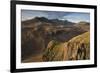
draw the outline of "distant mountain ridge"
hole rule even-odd
[[[40,22],[45,23],[57,24],[61,25],[65,25],[74,24],[74,23],[67,20],[63,20],[55,19],[50,19],[43,17],[36,17],[34,18],[29,20],[23,21],[22,20],[22,24],[28,25],[27,24]]]

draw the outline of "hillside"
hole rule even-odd
[[[90,27],[89,25],[91,24],[88,22],[81,21],[81,22],[75,24],[74,26],[86,31],[89,31]]]
[[[66,45],[62,43],[60,43],[56,41],[52,40],[53,41],[50,41],[47,47],[44,52],[43,57],[43,61],[62,61],[66,60],[67,55],[66,51],[67,53],[66,49]]]
[[[34,55],[27,59],[23,61],[24,63],[27,62],[41,62],[48,61],[46,62],[51,61],[60,61],[75,60],[85,60],[90,59],[90,35],[89,37],[90,33],[89,32],[85,32],[87,33],[83,33],[82,35],[79,35],[73,38],[67,42],[62,42],[64,43],[53,40],[49,42],[47,47],[42,54],[39,54],[35,56]]]
[[[90,58],[90,35],[89,37],[90,33],[88,32],[87,32],[83,34],[75,37],[68,41],[69,42],[62,43],[58,43],[60,44],[54,43],[57,41],[52,41],[49,43],[47,48],[43,56],[43,60],[46,61],[56,61],[71,60],[86,60]]]
[[[85,21],[83,25],[82,21],[81,23],[76,23],[78,24],[70,22],[67,20],[63,20],[53,19],[51,20],[44,17],[35,17],[35,18],[30,20],[22,21],[21,28],[21,49],[22,47],[21,51],[22,51],[21,53],[22,61],[25,60],[30,57],[34,55],[35,56],[39,54],[42,54],[47,47],[49,42],[53,40],[57,41],[58,42],[67,42],[71,39],[88,31],[89,31],[90,28],[88,27],[90,26],[88,22],[88,26],[86,22]]]
[[[67,55],[68,59],[73,60],[80,60],[89,59],[90,57],[90,34],[91,33],[87,32],[83,34],[75,37],[68,41],[67,44],[68,52],[67,50]]]

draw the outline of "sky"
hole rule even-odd
[[[83,21],[90,22],[90,13],[76,12],[67,12],[53,11],[44,11],[30,10],[21,10],[21,20],[23,21],[31,19],[37,17],[45,17],[49,19],[54,19],[65,20],[69,20],[69,21],[77,23],[78,22]]]

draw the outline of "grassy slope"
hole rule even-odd
[[[52,40],[53,41],[50,41],[48,45],[46,50],[45,51],[43,55],[43,61],[61,61],[66,60],[66,45],[62,43],[60,43],[56,41]]]
[[[55,61],[70,60],[82,60],[89,59],[90,46],[88,45],[90,45],[89,41],[90,43],[90,38],[89,34],[91,33],[87,32],[83,34],[75,37],[68,41],[68,42],[56,44],[56,42],[52,41],[48,44],[48,46],[43,56],[43,60],[46,61]]]
[[[57,61],[72,60],[86,60],[90,58],[90,35],[89,37],[90,33],[88,32],[85,33],[80,35],[79,35],[73,38],[67,42],[62,43],[56,42],[58,41],[53,40],[49,42],[47,47],[44,52],[44,54],[39,54],[41,55],[30,57],[29,59],[22,61],[25,62],[35,62],[50,61]]]
[[[67,56],[69,60],[80,60],[89,59],[90,53],[90,34],[91,33],[87,32],[83,34],[75,37],[71,39],[71,40],[67,42],[67,50],[68,48],[67,52]]]

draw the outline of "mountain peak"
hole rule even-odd
[[[48,21],[48,19],[44,17],[35,17],[34,20],[44,21]]]

